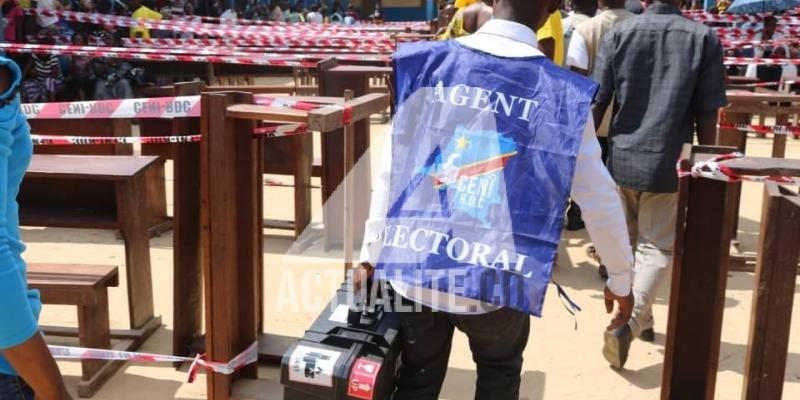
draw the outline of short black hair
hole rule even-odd
[[[777,19],[774,15],[768,15],[764,17],[764,23],[765,25],[770,24],[777,24],[778,20]]]

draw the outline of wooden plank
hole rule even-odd
[[[212,92],[242,91],[254,94],[292,94],[295,90],[295,85],[211,85],[206,87],[205,91]]]
[[[89,288],[100,287],[115,287],[119,285],[118,276],[118,268],[112,265],[68,264],[35,263],[31,263],[26,266],[27,277],[29,285],[33,286],[50,288],[69,287],[85,287]]]
[[[787,135],[783,134],[773,135],[772,154],[772,158],[785,158],[787,139]]]
[[[254,131],[256,121],[236,119],[228,117],[225,122],[225,134],[235,138],[236,191],[234,195],[236,206],[237,263],[238,277],[236,297],[237,303],[234,312],[238,312],[238,333],[234,338],[234,353],[237,354],[256,341],[262,319],[263,304],[262,287],[263,256],[262,213],[263,183],[262,141],[241,133]],[[257,378],[257,365],[251,364],[238,371],[235,378]],[[233,102],[238,103],[253,103],[253,96],[249,92],[234,95]]]
[[[727,272],[727,268],[734,215],[733,199],[735,194],[733,185],[713,180],[685,177],[680,180],[679,204],[667,333],[661,395],[661,400],[674,399],[713,399],[719,351]]]
[[[261,154],[252,135],[244,135],[236,129],[253,130],[253,121],[235,122],[225,111],[232,104],[252,103],[252,95],[240,93],[204,93],[202,97],[201,189],[202,263],[204,272],[206,320],[206,349],[211,360],[227,361],[243,350],[255,340],[259,321],[255,315],[258,309],[256,297],[260,295],[257,277],[263,255],[261,245]],[[233,377],[210,372],[208,376],[208,397],[212,400],[228,398]],[[258,372],[253,365],[235,374],[252,377]]]
[[[202,273],[200,259],[200,143],[184,143],[173,147],[173,193],[174,199],[173,278],[173,351],[175,355],[186,356],[191,355],[193,339],[201,334],[202,312]],[[181,135],[187,132],[195,133],[200,131],[200,118],[174,118],[171,123],[171,135]],[[191,83],[174,85],[174,96],[190,95],[199,95],[204,85]]]
[[[343,168],[344,178],[343,182],[344,212],[343,237],[344,263],[344,277],[353,267],[354,231],[355,220],[354,217],[354,198],[355,194],[353,178],[352,174],[347,172],[353,170],[355,159],[355,132],[353,124],[351,123],[344,126],[344,159]],[[344,93],[344,97],[349,105],[353,97],[353,92],[347,89]]]
[[[150,165],[156,162],[158,158],[153,156],[97,156],[75,155],[41,155],[37,154],[32,157],[31,163],[26,173],[26,177],[59,178],[90,178],[94,180],[110,180],[119,181],[127,179],[141,173]]]
[[[722,161],[719,163],[729,168],[735,173],[741,175],[781,176],[800,177],[800,160],[796,159],[781,159],[761,157],[748,157],[741,158]]]
[[[236,104],[228,107],[223,115],[233,118],[257,120],[272,120],[290,123],[297,122],[307,122],[308,118],[308,112],[284,107],[274,107],[251,104]]]
[[[790,115],[797,112],[797,108],[782,107],[764,104],[754,103],[756,104],[740,104],[728,106],[725,110],[732,113],[751,113],[757,115]]]
[[[146,200],[146,182],[144,174],[137,174],[124,181],[117,182],[117,212],[118,222],[125,244],[126,270],[128,288],[129,312],[131,327],[135,329],[146,325],[154,316],[154,305],[150,255],[149,236],[147,231],[148,211]],[[153,159],[156,157],[147,157]]]
[[[312,216],[312,185],[311,181],[312,175],[313,151],[313,137],[311,134],[293,135],[292,140],[294,150],[294,218],[293,227],[295,234],[295,238],[299,238],[302,233],[311,222]]]
[[[323,131],[322,140],[322,173],[323,221],[325,228],[323,243],[326,249],[341,245],[343,241],[342,233],[343,221],[342,206],[329,201],[343,179],[344,151],[343,128],[330,131]],[[319,95],[330,96],[342,96],[345,90],[352,90],[355,96],[365,96],[369,91],[369,78],[374,75],[384,73],[382,69],[366,68],[357,68],[353,71],[346,69],[337,69],[336,61],[327,60],[318,64],[318,80],[320,88]],[[354,113],[353,117],[355,132],[355,160],[369,165],[370,125],[368,120],[359,120]],[[360,244],[364,233],[364,223],[368,216],[370,196],[358,196],[354,205],[356,226],[354,230],[354,241]],[[359,192],[369,193],[371,189],[371,180],[369,168],[355,169],[354,181],[359,183]],[[342,126],[341,116],[336,124]]]
[[[95,305],[78,307],[79,342],[81,347],[87,348],[110,349],[111,345],[109,314],[108,296],[106,288],[96,288],[98,300]],[[103,367],[108,362],[104,360],[81,360],[82,374],[82,382],[90,381]],[[94,394],[94,388],[89,387],[82,390],[81,397],[89,397]]]
[[[733,147],[742,154],[746,154],[747,138],[747,133],[736,129],[724,129],[720,128],[717,133],[716,146],[726,146]],[[722,113],[723,117],[719,119],[730,124],[750,124],[750,115],[743,113],[736,113],[726,108]],[[736,211],[736,215],[739,215],[741,196],[741,183],[734,183],[736,193],[734,203],[734,207]],[[738,234],[738,226],[739,222],[737,217],[732,227],[734,239]]]
[[[50,206],[38,204],[26,204],[20,207],[20,224],[27,226],[59,227],[68,228],[103,229],[108,229],[112,230],[118,228],[116,213],[114,209],[99,209],[61,204],[56,202]],[[29,181],[32,179],[25,178]]]
[[[201,151],[201,257],[204,274],[206,322],[206,349],[211,360],[227,360],[233,357],[232,343],[234,339],[231,325],[236,325],[239,321],[226,321],[239,317],[232,313],[236,287],[232,266],[236,265],[235,249],[237,245],[235,234],[236,229],[231,222],[235,221],[235,203],[225,198],[231,193],[235,193],[234,138],[224,135],[225,109],[230,103],[229,95],[224,93],[206,93],[202,95],[201,130],[202,134]],[[210,400],[226,399],[230,393],[231,377],[209,372],[207,376],[207,395]]]
[[[743,399],[748,400],[771,399],[780,399],[782,395],[788,348],[796,277],[797,256],[800,252],[800,204],[787,200],[787,196],[797,197],[797,194],[785,195],[775,183],[767,183],[765,190],[765,201],[762,212],[755,283],[750,323],[749,337],[744,376]]]
[[[369,93],[346,102],[344,107],[349,107],[350,121],[358,121],[366,119],[371,115],[384,111],[389,105],[389,96],[382,93]],[[341,107],[325,107],[308,113],[308,121],[311,130],[325,132],[336,130],[345,126],[346,121],[344,117],[346,111]]]

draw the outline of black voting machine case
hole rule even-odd
[[[391,299],[379,299],[373,304],[366,304],[350,307],[348,301],[352,299],[352,285],[346,281],[337,291],[334,297],[303,337],[283,355],[281,369],[281,382],[284,386],[284,400],[389,400],[394,389],[395,379],[400,363],[401,340],[400,333],[400,322],[397,314],[386,311],[384,304],[391,304]]]

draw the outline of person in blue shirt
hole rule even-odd
[[[51,400],[71,399],[65,388],[59,369],[39,331],[37,320],[41,309],[41,303],[38,291],[29,289],[26,280],[26,266],[21,256],[25,248],[20,239],[18,208],[16,200],[20,185],[31,159],[32,145],[29,126],[21,109],[17,93],[21,78],[20,68],[12,61],[0,56],[0,138],[0,400],[30,400],[34,399]]]

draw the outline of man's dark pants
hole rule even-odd
[[[473,359],[477,366],[476,400],[515,400],[519,398],[520,378],[523,360],[522,354],[527,344],[530,328],[530,316],[515,310],[506,308],[480,315],[459,315],[433,311],[427,307],[416,305],[421,308],[421,312],[400,313],[404,341],[403,346],[402,363],[395,400],[434,400],[438,398],[447,370],[454,328],[458,328],[468,336]]]

